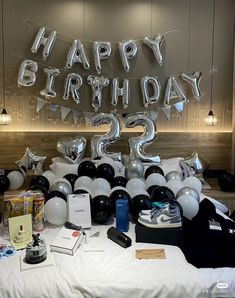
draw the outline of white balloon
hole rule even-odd
[[[109,193],[111,188],[109,183],[106,179],[102,178],[96,178],[98,179],[94,179],[91,184],[91,190],[92,194],[95,190],[99,189],[103,189],[107,191],[107,193]]]
[[[53,183],[56,177],[55,174],[50,170],[46,170],[48,171],[45,171],[42,175],[48,179],[50,186],[50,188]]]
[[[183,185],[185,186],[193,188],[197,190],[199,194],[202,190],[202,184],[200,180],[196,177],[192,176],[190,176],[188,177],[185,179],[184,178]]]
[[[150,197],[147,191],[143,189],[137,188],[130,190],[130,193],[131,199],[138,195],[145,195],[149,197]]]
[[[199,209],[199,205],[197,199],[194,197],[190,195],[185,195],[187,194],[180,196],[177,200],[178,202],[181,206],[183,210],[183,216],[189,219],[190,220],[195,216],[197,215]]]
[[[75,190],[83,186],[86,187],[90,186],[92,182],[92,179],[90,177],[86,176],[80,176],[75,182],[74,186],[74,190]]]
[[[67,203],[61,198],[57,197],[53,197],[47,201],[44,207],[45,217],[48,222],[54,225],[62,225],[66,222],[67,218]]]
[[[144,189],[144,190],[146,189],[146,185],[145,185],[144,181],[139,178],[133,178],[129,180],[126,185],[127,190],[130,192],[134,189],[138,188],[139,189]]]
[[[12,190],[16,190],[18,189],[23,185],[24,181],[24,177],[21,172],[17,171],[11,171],[7,176],[10,181],[10,184],[9,189]]]
[[[146,180],[146,186],[147,190],[150,186],[154,185],[165,186],[166,184],[166,180],[161,174],[157,173],[153,173],[149,175]]]
[[[176,195],[181,188],[183,188],[183,186],[184,186],[182,182],[176,179],[172,179],[174,180],[169,180],[166,184],[165,186],[172,190],[173,191],[175,196],[176,196]]]
[[[106,190],[102,189],[97,189],[93,191],[92,190],[91,197],[94,198],[101,195],[104,196],[110,197],[109,196],[109,194]]]

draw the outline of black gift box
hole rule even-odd
[[[178,228],[150,228],[137,223],[135,229],[136,238],[136,242],[152,243],[157,244],[162,244],[173,245],[177,246],[182,247],[183,241],[183,229],[182,227]]]

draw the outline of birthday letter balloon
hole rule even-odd
[[[182,88],[180,84],[174,76],[170,76],[168,79],[166,88],[164,98],[164,106],[166,106],[170,105],[170,100],[174,98],[179,98],[183,101],[187,102],[187,99],[183,89]]]
[[[38,63],[31,60],[23,60],[21,64],[19,69],[18,76],[18,86],[33,86],[36,80],[36,73],[38,69]]]
[[[101,60],[107,59],[107,58],[111,56],[111,50],[112,52],[111,43],[109,42],[100,41],[96,41],[95,40],[93,49],[94,55],[95,66],[98,74],[102,73],[101,72]]]
[[[115,114],[105,113],[101,113],[92,117],[90,121],[91,121],[91,125],[96,126],[97,126],[105,124],[110,124],[110,129],[106,134],[102,135],[94,135],[91,139],[91,158],[94,159],[100,159],[104,157],[109,157],[115,160],[121,161],[121,153],[119,152],[120,153],[107,152],[106,147],[107,147],[111,144],[112,144],[120,138],[121,132],[120,120],[119,119]]]
[[[161,161],[159,156],[154,156],[145,153],[145,148],[156,140],[156,129],[155,124],[152,119],[150,115],[147,113],[135,113],[137,114],[132,114],[128,116],[125,120],[125,126],[128,128],[132,128],[139,125],[144,127],[144,132],[141,136],[129,138],[129,151],[130,159],[139,159],[144,162],[151,162],[160,163]]]
[[[125,41],[119,42],[119,50],[122,63],[123,67],[126,72],[129,72],[130,70],[130,65],[129,60],[135,57],[137,53],[138,49],[137,45],[136,44],[133,40],[127,40],[129,41]]]
[[[124,108],[126,108],[128,107],[130,95],[129,80],[125,79],[123,80],[123,84],[121,88],[119,82],[120,80],[116,78],[114,78],[112,82],[112,100],[111,104],[114,106],[116,106],[118,102],[118,97],[122,97],[122,103]]]
[[[191,85],[192,91],[193,94],[195,98],[199,101],[200,101],[202,96],[200,91],[199,84],[201,79],[202,73],[201,71],[197,71],[192,74],[188,74],[182,73],[181,78]]]
[[[157,77],[150,77],[146,76],[142,78],[141,79],[141,86],[143,98],[143,103],[146,109],[150,103],[151,104],[157,103],[158,100],[160,96],[160,92],[161,88],[159,81],[158,82]],[[150,96],[149,87],[151,85],[153,92],[152,96],[151,94]]]
[[[80,41],[81,40],[74,40],[74,41],[68,53],[67,57],[66,68],[70,68],[77,62],[82,64],[85,70],[90,69],[90,66],[89,61],[85,52],[83,45]]]
[[[94,108],[95,112],[97,112],[102,102],[102,89],[107,86],[108,86],[109,82],[109,79],[103,77],[99,77],[91,75],[89,75],[87,79],[88,84],[91,86],[93,92],[92,97],[92,105]]]
[[[41,95],[47,97],[45,98],[56,97],[56,93],[53,89],[55,77],[59,75],[60,73],[61,72],[57,69],[51,68],[53,69],[44,68],[44,71],[47,77],[46,83],[45,85],[45,89],[41,90],[40,93]]]
[[[46,60],[50,53],[52,49],[55,42],[57,33],[56,31],[52,31],[47,38],[46,36],[45,38],[45,27],[41,27],[38,32],[36,37],[31,48],[31,52],[33,53],[37,53],[40,46],[42,45],[44,46],[43,53],[43,60]]]
[[[165,40],[163,35],[159,33],[155,36],[155,38],[154,39],[150,39],[147,37],[145,37],[143,41],[145,45],[146,45],[153,51],[155,58],[161,67],[163,63],[163,58],[161,52],[161,46],[164,40]]]
[[[81,88],[83,81],[81,76],[77,74],[73,73],[69,73],[67,76],[65,83],[65,86],[63,98],[65,100],[69,99],[69,98],[71,95],[73,99],[76,103],[80,103],[80,98],[79,89]]]

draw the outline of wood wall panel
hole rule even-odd
[[[159,133],[157,141],[148,147],[147,151],[161,156],[162,159],[180,156],[185,157],[194,151],[198,152],[203,159],[210,164],[210,169],[226,169],[230,172],[231,162],[231,155],[232,133],[227,133]],[[83,136],[87,139],[88,144],[85,156],[90,156],[90,138],[95,133],[87,132],[73,133],[51,132],[11,132],[9,133],[0,133],[0,168],[15,169],[17,168],[14,162],[22,157],[25,151],[25,147],[29,147],[39,155],[46,155],[47,159],[45,165],[46,170],[51,163],[51,158],[59,155],[56,149],[56,145],[58,140],[76,137],[78,134]],[[119,151],[124,154],[128,154],[128,139],[132,136],[136,136],[141,133],[122,133],[122,139],[113,145],[110,146],[110,150],[118,152]]]

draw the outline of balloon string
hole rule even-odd
[[[181,31],[177,29],[168,31],[162,33],[163,36],[164,34],[164,36],[171,33],[176,33],[174,32],[178,33],[182,32]]]

